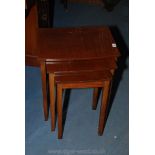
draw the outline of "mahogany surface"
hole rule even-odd
[[[58,73],[75,72],[90,71],[94,71],[107,69],[111,70],[112,69],[116,69],[117,67],[115,60],[112,59],[112,58],[109,58],[105,59],[101,59],[85,60],[75,61],[69,62],[71,61],[56,62],[52,63],[54,62],[46,62],[46,72],[49,73]]]
[[[46,61],[68,61],[94,59],[101,59],[107,57],[111,57],[115,58],[119,56],[120,55],[118,50],[117,47],[112,47],[112,44],[115,43],[115,42],[108,27],[102,26],[98,27],[88,27],[68,28],[58,28],[44,29],[40,29],[39,28],[37,45],[38,49],[38,55],[40,59],[44,59]]]

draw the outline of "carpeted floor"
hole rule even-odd
[[[129,125],[128,116],[129,111],[128,94],[129,85],[128,60],[128,28],[128,1],[124,0],[119,2],[111,13],[99,6],[82,4],[69,4],[69,12],[65,12],[62,5],[57,0],[55,6],[54,23],[54,27],[68,27],[90,25],[109,25],[120,48],[122,55],[118,65],[119,67],[115,77],[114,87],[112,97],[112,104],[103,136],[98,136],[97,133],[100,100],[96,111],[91,110],[92,96],[92,89],[74,89],[70,91],[66,91],[66,97],[68,97],[68,107],[65,125],[62,141],[57,139],[57,127],[55,132],[50,132],[50,121],[45,122],[43,117],[41,81],[40,70],[39,68],[31,67],[26,67],[25,71],[26,81],[25,87],[26,95],[25,93],[26,131],[26,155],[47,155],[51,154],[54,155],[77,155],[92,155],[90,154],[99,155],[128,155],[129,153],[128,143],[129,133],[128,129]],[[67,96],[69,92],[71,96]]]

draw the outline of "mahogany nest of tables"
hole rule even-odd
[[[78,78],[82,81],[82,76],[86,72],[90,73],[90,80],[95,80],[93,75],[91,78],[92,73],[95,72],[101,71],[105,72],[110,71],[113,75],[115,70],[117,67],[116,63],[117,59],[120,55],[119,51],[115,42],[113,38],[109,28],[105,26],[98,27],[89,27],[67,28],[55,28],[39,29],[37,36],[37,50],[39,55],[38,58],[41,68],[42,82],[43,100],[43,104],[45,120],[48,120],[49,111],[49,107],[47,103],[47,93],[49,92],[48,88],[48,82],[47,78],[50,74],[52,81],[50,81],[50,90],[54,91],[55,81],[55,74],[58,80],[62,73],[65,79],[65,75],[72,73],[67,79],[68,80],[68,84],[72,82],[72,77],[75,76],[74,80]],[[55,114],[54,109],[51,109],[52,122],[52,131],[55,127],[53,119]],[[94,84],[94,99],[97,95],[96,87]],[[52,102],[55,101],[53,93],[52,91]],[[62,133],[59,132],[59,138],[62,138]],[[55,104],[56,103],[50,103],[51,108]],[[86,84],[87,82],[85,79],[84,81]],[[100,77],[96,77],[97,80]],[[107,92],[107,96],[110,94]]]

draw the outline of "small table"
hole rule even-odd
[[[65,64],[69,63],[72,69],[73,70],[74,70],[75,62],[83,62],[87,61],[90,63],[93,61],[104,61],[111,60],[109,64],[113,63],[113,61],[117,61],[117,59],[120,55],[119,51],[113,38],[109,28],[105,26],[102,26],[98,27],[89,27],[67,28],[50,28],[44,29],[44,28],[39,30],[37,38],[37,49],[39,53],[38,58],[40,62],[41,68],[42,81],[43,101],[44,112],[45,120],[48,120],[48,117],[49,113],[47,101],[47,93],[48,89],[47,84],[48,80],[47,79],[47,70],[48,68],[48,72],[50,72],[49,67],[47,68],[46,66],[47,64],[53,66],[52,71],[53,73],[59,71],[54,66],[54,64],[62,64],[64,69],[65,68]],[[96,67],[94,66],[93,70],[98,70],[97,64]],[[59,70],[60,73],[62,71],[60,70]]]

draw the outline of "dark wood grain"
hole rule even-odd
[[[102,27],[88,27],[68,28],[64,28],[58,29],[60,28],[46,29],[40,29],[38,33],[38,45],[39,57],[40,59],[44,59],[46,61],[67,61],[76,60],[101,59],[107,57],[117,57],[120,55],[118,50],[117,47],[112,47],[112,43],[116,43],[115,42],[108,27],[100,26]]]

